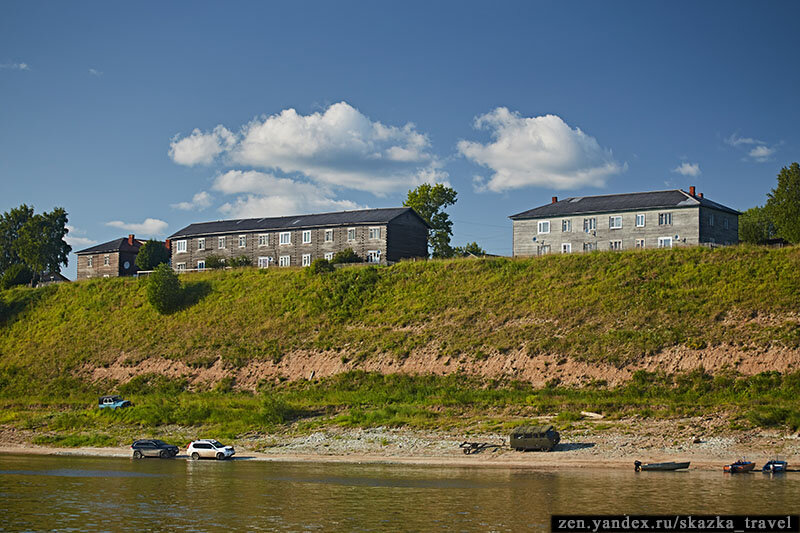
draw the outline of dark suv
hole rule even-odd
[[[144,457],[150,457],[171,458],[176,456],[179,450],[177,446],[171,445],[157,439],[145,439],[135,441],[130,448],[133,450],[133,458],[140,459]]]

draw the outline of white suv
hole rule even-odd
[[[225,446],[218,441],[213,439],[200,439],[190,443],[187,449],[187,454],[191,459],[196,460],[203,458],[215,458],[219,460],[227,459],[235,454],[235,449],[231,446]]]

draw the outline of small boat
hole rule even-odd
[[[652,463],[643,464],[639,461],[634,461],[635,471],[672,471],[689,468],[690,462],[674,462]]]
[[[785,461],[776,459],[768,461],[762,468],[762,472],[767,473],[781,473],[785,472],[789,464]]]
[[[748,472],[752,471],[755,467],[755,463],[750,461],[746,461],[742,459],[730,464],[723,467],[724,472],[733,473],[741,473]]]

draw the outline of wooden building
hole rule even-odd
[[[77,269],[77,280],[101,277],[113,277],[134,275],[138,270],[135,264],[136,255],[144,241],[138,240],[132,234],[125,238],[117,239],[76,252],[78,258]]]

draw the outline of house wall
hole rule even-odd
[[[388,241],[387,260],[390,262],[395,262],[405,258],[427,258],[428,254],[428,230],[424,223],[414,214],[408,212],[391,220],[388,226]]]
[[[119,252],[112,252],[108,253],[88,254],[78,256],[77,275],[77,280],[101,277],[116,277],[120,275],[120,256]],[[109,265],[104,265],[104,257],[109,256]],[[89,257],[93,258],[93,262],[92,267],[88,267]]]
[[[687,246],[700,244],[700,230],[699,207],[690,207],[675,209],[655,209],[626,212],[612,212],[584,215],[574,215],[559,217],[546,217],[513,221],[513,256],[541,255],[544,246],[550,246],[550,253],[562,253],[562,244],[570,243],[572,252],[583,252],[585,244],[593,244],[597,250],[611,250],[611,241],[622,241],[622,249],[635,249],[637,239],[645,239],[645,248],[657,248],[659,237],[673,237],[673,246]],[[609,229],[609,220],[610,216],[622,216],[622,229]],[[584,219],[596,218],[596,228],[592,234],[584,232]],[[672,213],[672,225],[659,225],[659,217],[661,213]],[[550,221],[550,232],[541,234],[537,231],[539,221]],[[645,227],[636,227],[635,220],[637,214],[645,214]],[[565,219],[571,221],[571,231],[562,232],[562,223]],[[679,237],[676,241],[675,234]]]
[[[135,264],[137,253],[131,252],[119,252],[118,257],[118,263],[119,267],[118,274],[120,276],[127,276],[134,275],[138,270]],[[128,266],[126,269],[126,262]]]
[[[738,216],[727,212],[706,207],[700,207],[700,242],[724,245],[738,244]],[[724,228],[726,219],[728,223],[728,229]]]

